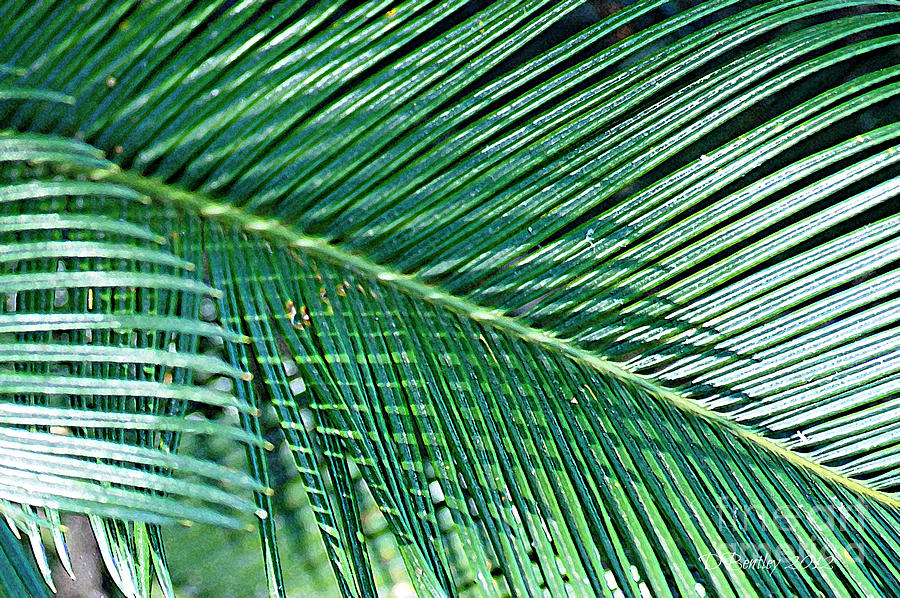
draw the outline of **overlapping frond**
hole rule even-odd
[[[107,172],[114,167],[99,160],[97,151],[80,143],[12,133],[3,138],[10,152],[3,160],[3,181],[0,185],[0,286],[4,301],[0,325],[0,509],[9,524],[27,533],[44,576],[50,579],[40,531],[49,527],[60,556],[66,553],[58,511],[89,514],[120,583],[133,596],[141,583],[149,590],[149,579],[138,581],[140,569],[148,576],[153,566],[135,564],[139,555],[158,560],[161,549],[149,524],[178,520],[244,527],[236,513],[260,510],[242,494],[267,489],[249,475],[174,452],[181,433],[197,433],[223,436],[262,447],[263,440],[239,427],[185,417],[190,403],[254,414],[257,409],[227,392],[191,383],[195,371],[244,380],[249,375],[218,358],[197,351],[201,335],[241,342],[240,336],[199,319],[202,298],[222,294],[196,278],[195,265],[165,249],[167,244],[186,256],[177,237],[165,237],[139,223],[148,199],[126,186],[54,176],[52,166],[85,167]],[[116,535],[127,538],[129,559],[118,553]],[[142,523],[115,523],[116,519]]]

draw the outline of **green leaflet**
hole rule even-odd
[[[43,581],[34,575],[32,565],[27,554],[16,537],[5,527],[0,526],[0,594],[6,598],[12,598],[16,596],[32,596],[36,598],[47,598],[51,595]]]
[[[891,0],[706,1],[662,19],[655,0],[636,3],[605,19],[565,29],[592,8],[586,3],[498,0],[473,13],[465,1],[358,2],[110,2],[1,7],[4,77],[20,97],[1,104],[0,159],[11,161],[0,196],[0,290],[15,296],[1,317],[0,378],[0,426],[55,425],[110,451],[114,464],[76,464],[65,506],[93,510],[106,489],[81,479],[121,471],[137,494],[110,492],[116,517],[185,514],[170,493],[203,494],[166,476],[175,462],[152,452],[176,447],[183,431],[245,442],[255,501],[233,501],[240,510],[270,513],[269,474],[256,412],[266,400],[275,407],[343,595],[372,596],[380,590],[352,472],[357,467],[390,526],[412,582],[422,595],[786,595],[886,595],[896,587],[898,447],[897,201],[898,4]],[[115,582],[130,596],[146,596],[154,568],[169,593],[157,528],[94,516],[92,524]],[[35,448],[48,429],[0,444],[0,451],[30,456],[5,478],[21,485],[37,471],[85,459],[81,444],[44,463]],[[834,556],[828,567],[777,567],[771,571],[710,566],[706,554],[762,556],[775,547],[810,558]],[[259,522],[270,594],[285,593],[273,518]],[[239,426],[183,417],[197,403],[234,408]],[[30,509],[4,504],[24,528],[46,518],[35,498]],[[195,376],[231,377],[200,389]],[[27,498],[7,482],[8,500]],[[202,478],[211,465],[189,461]]]

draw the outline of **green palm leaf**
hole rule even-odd
[[[12,532],[5,527],[0,527],[0,594],[6,598],[11,598],[15,596],[33,596],[43,598],[51,596],[49,592],[41,579],[33,573],[34,563],[29,561],[28,555]]]
[[[64,555],[58,510],[88,513],[112,576],[127,595],[148,595],[152,571],[171,595],[158,524],[181,519],[242,527],[241,513],[258,513],[269,592],[283,594],[282,571],[297,557],[277,550],[259,406],[274,405],[343,596],[378,595],[354,472],[357,468],[396,541],[412,582],[421,596],[891,595],[900,578],[898,500],[898,212],[898,2],[868,0],[706,1],[663,18],[664,2],[642,0],[598,21],[583,1],[371,2],[167,2],[11,3],[1,8],[5,135],[0,138],[0,290],[8,296],[0,322],[0,506],[30,538],[46,578],[39,528],[45,526]],[[250,476],[175,452],[184,432],[244,442]],[[729,561],[737,557],[775,563],[762,569]]]

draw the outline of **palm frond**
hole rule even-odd
[[[660,0],[638,1],[610,17],[573,26],[590,6],[580,1],[372,2],[11,4],[3,9],[2,56],[10,89],[51,91],[72,104],[17,97],[0,106],[11,132],[0,138],[0,158],[15,162],[0,193],[0,233],[9,234],[0,286],[16,300],[0,327],[16,337],[0,355],[23,365],[3,375],[0,425],[48,438],[50,424],[117,456],[96,465],[75,452],[25,462],[54,471],[76,460],[78,496],[8,496],[24,527],[41,507],[87,511],[114,519],[94,519],[120,584],[131,595],[147,595],[145,569],[162,568],[162,548],[154,539],[152,567],[130,567],[143,531],[119,520],[154,523],[173,516],[213,522],[224,516],[173,500],[179,494],[261,513],[272,510],[257,410],[264,400],[276,408],[344,596],[372,596],[378,592],[351,471],[358,468],[389,523],[414,585],[426,596],[775,595],[889,595],[898,582],[898,374],[898,135],[900,14],[895,0],[706,1],[663,18]],[[174,451],[181,431],[209,433],[247,442],[254,502],[174,479],[159,447]],[[282,593],[275,524],[267,517],[260,528],[271,592]],[[237,427],[185,418],[188,401],[237,411]],[[777,558],[772,571],[726,566],[716,557]],[[194,385],[194,371],[231,378],[228,391]],[[225,331],[200,318],[203,297],[215,299]],[[202,354],[199,336],[221,337],[219,357]],[[5,450],[17,456],[31,449],[16,437]],[[0,484],[20,484],[24,474],[0,472]],[[203,476],[213,465],[194,459],[192,472]],[[73,308],[56,306],[60,291]]]

